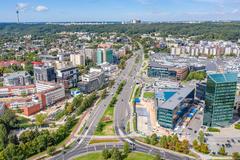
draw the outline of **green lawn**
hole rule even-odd
[[[114,113],[114,107],[110,107],[108,106],[100,122],[101,123],[103,124],[102,131],[98,131],[96,130],[94,134],[95,135],[101,136],[105,135],[103,136],[113,135],[115,134],[113,125]]]
[[[220,129],[216,128],[209,127],[207,130],[209,132],[220,132]]]
[[[144,98],[149,99],[153,99],[155,96],[154,92],[145,92],[143,96]]]
[[[148,155],[143,153],[133,152],[135,153],[130,153],[126,159],[124,160],[154,160],[154,157],[152,155]],[[82,156],[74,159],[75,160],[104,160],[102,156],[102,153],[100,152],[96,153],[93,153]]]

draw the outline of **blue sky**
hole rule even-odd
[[[202,20],[240,20],[240,0],[0,0],[0,22],[16,22],[16,7],[20,12],[20,22],[41,22],[78,21],[125,21],[133,19],[139,19],[147,21],[179,21]]]

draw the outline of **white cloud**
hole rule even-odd
[[[232,10],[232,13],[234,14],[239,13],[239,9],[236,9]]]
[[[35,11],[40,12],[47,11],[49,9],[47,7],[42,5],[38,5],[35,9]]]
[[[25,10],[28,6],[28,4],[26,3],[17,3],[16,8],[18,10]]]

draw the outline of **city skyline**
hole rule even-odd
[[[12,1],[7,1],[1,4],[0,9],[0,22],[17,22],[17,18],[16,11],[19,11],[20,22],[61,22],[94,21],[127,21],[133,19],[140,19],[144,21],[154,21],[158,22],[165,21],[197,21],[240,20],[240,11],[239,7],[240,1],[236,0],[171,0],[167,1],[161,0],[124,0],[120,1],[112,0],[94,0],[66,1],[62,0],[58,1],[54,0],[49,1],[45,0],[30,1],[30,0],[21,1],[17,0],[10,0]]]

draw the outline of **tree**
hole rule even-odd
[[[160,146],[164,148],[168,148],[168,145],[167,136],[165,135],[161,137],[160,140]]]
[[[123,159],[121,153],[118,149],[119,148],[113,148],[112,151],[111,158],[114,160],[122,160]]]
[[[220,155],[226,155],[227,154],[224,146],[220,147],[220,148],[218,152]]]
[[[104,149],[102,152],[102,157],[106,160],[110,158],[111,158],[111,154],[108,149]]]
[[[157,135],[155,133],[151,135],[150,140],[152,145],[156,145],[158,142]]]
[[[189,152],[189,144],[188,140],[183,140],[181,146],[182,144],[182,152],[186,154],[190,153]]]
[[[67,114],[71,114],[74,110],[74,108],[72,104],[70,103],[66,103],[65,106],[65,110]]]
[[[51,146],[47,148],[47,151],[48,155],[52,156],[55,150],[56,150],[55,146]]]
[[[202,130],[199,131],[198,139],[200,143],[204,143],[204,134]]]
[[[129,152],[130,154],[130,150],[129,143],[125,142],[124,141],[123,151],[124,149],[124,154],[127,155],[128,155]]]
[[[107,92],[105,88],[101,93],[101,99],[104,99],[107,94]]]
[[[150,137],[148,136],[146,137],[145,137],[144,141],[145,139],[145,143],[150,144]]]
[[[38,114],[35,116],[36,122],[36,123],[38,126],[42,126],[44,124],[47,117],[47,116],[48,115],[44,114],[40,113],[42,114]]]
[[[154,159],[155,160],[162,160],[161,156],[158,154],[157,154]]]
[[[208,145],[203,143],[200,145],[200,152],[205,153],[203,154],[208,154],[209,152]]]
[[[4,149],[7,143],[7,139],[8,141],[7,136],[8,133],[6,128],[4,124],[0,124],[0,151]]]
[[[199,145],[197,140],[195,139],[193,142],[193,147],[195,150],[199,150]]]
[[[233,152],[232,155],[233,160],[239,160],[240,158],[240,154],[237,152]]]

